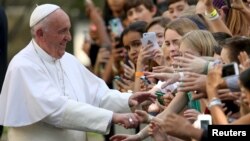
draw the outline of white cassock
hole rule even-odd
[[[131,112],[128,103],[128,99],[132,94],[122,94],[118,91],[109,89],[103,80],[100,79],[87,70],[75,57],[68,53],[65,53],[62,58],[57,60],[51,57],[36,44],[33,39],[27,46],[13,58],[9,65],[1,93],[0,98],[0,124],[9,127],[8,134],[8,141],[83,141],[87,138],[84,131],[96,132],[105,134],[109,132],[109,128],[112,118],[113,112]]]

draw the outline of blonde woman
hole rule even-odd
[[[182,37],[180,47],[180,51],[183,55],[183,53],[187,53],[192,54],[196,56],[213,56],[214,54],[213,48],[216,46],[217,46],[217,42],[215,40],[213,36],[209,31],[203,30],[194,30],[192,31],[191,31],[184,36]]]

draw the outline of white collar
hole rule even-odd
[[[32,39],[33,46],[35,47],[35,50],[38,54],[40,58],[48,62],[52,62],[54,63],[60,60],[51,56],[46,52],[38,45],[34,39]]]

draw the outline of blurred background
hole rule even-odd
[[[0,4],[5,10],[8,20],[8,61],[10,61],[13,56],[19,51],[27,45],[31,39],[31,36],[29,30],[29,19],[32,11],[37,5],[47,3],[53,3],[58,5],[67,12],[71,19],[72,27],[71,31],[73,38],[72,42],[68,44],[67,51],[75,55],[85,65],[89,65],[89,60],[81,49],[83,41],[84,32],[88,31],[87,27],[88,23],[85,13],[84,4],[83,0],[52,0],[54,1],[48,0],[0,0]],[[97,7],[102,8],[104,1],[102,0],[93,0]]]

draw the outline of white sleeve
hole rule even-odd
[[[115,90],[109,90],[107,95],[102,96],[99,107],[101,107],[112,111],[118,113],[130,113],[131,111],[131,110],[128,103],[129,97],[133,94],[129,93],[120,93],[119,91]]]
[[[42,120],[45,122],[51,125],[61,128],[84,131],[98,132],[99,133],[105,134],[109,133],[110,129],[110,125],[112,121],[113,112],[108,110],[92,106],[88,104],[84,103],[80,103],[72,100],[68,100],[62,107]]]

